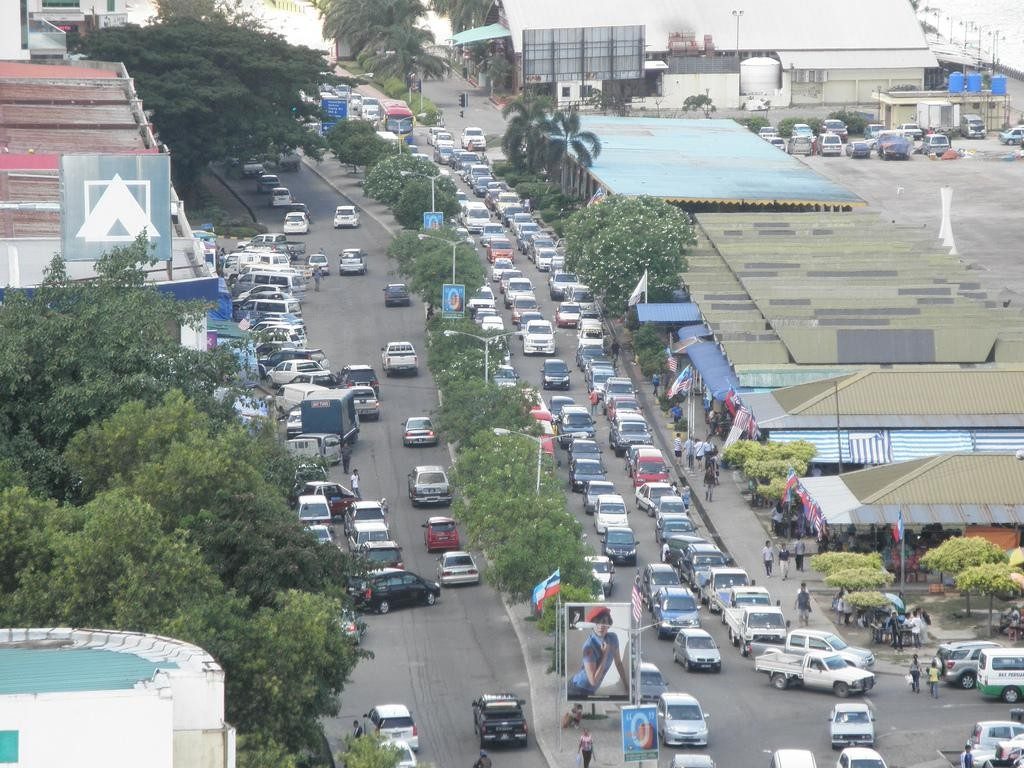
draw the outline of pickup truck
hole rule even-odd
[[[771,685],[780,690],[784,690],[792,685],[831,690],[839,697],[846,698],[852,693],[866,693],[874,686],[875,678],[874,674],[848,665],[838,654],[815,651],[802,656],[775,651],[770,651],[754,659],[755,670],[769,675]]]
[[[724,613],[729,632],[729,638],[733,645],[739,647],[743,656],[748,654],[749,644],[755,642],[775,643],[781,645],[785,640],[787,624],[781,608],[774,606],[745,606],[737,608],[726,608]]]
[[[701,601],[706,604],[712,613],[721,612],[727,605],[731,589],[738,586],[747,586],[750,582],[749,576],[744,569],[731,567],[718,567],[710,569],[708,580],[701,585],[700,592]]]
[[[414,347],[410,342],[402,341],[390,342],[382,348],[381,357],[382,368],[386,376],[402,374],[418,375],[418,358]]]
[[[848,645],[844,640],[835,633],[821,630],[800,629],[789,632],[781,649],[777,645],[767,645],[755,642],[749,643],[748,654],[757,656],[765,652],[780,650],[788,654],[801,655],[813,652],[823,652],[838,655],[851,666],[867,670],[875,664],[874,654],[868,649]]]
[[[739,608],[745,606],[770,606],[774,604],[767,589],[759,586],[734,586],[728,590],[721,606],[722,612],[722,623],[726,624],[725,610],[731,608]]]
[[[484,748],[496,744],[518,743],[520,746],[527,747],[528,731],[525,715],[522,708],[526,703],[511,693],[483,694],[472,703],[474,726],[474,733],[479,736],[480,747]]]

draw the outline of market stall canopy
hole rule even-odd
[[[486,26],[465,30],[454,35],[449,41],[454,45],[461,45],[506,37],[510,37],[510,32],[507,28],[500,24],[492,24]]]

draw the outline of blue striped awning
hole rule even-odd
[[[702,319],[697,304],[680,302],[678,303],[642,303],[635,306],[639,323],[653,322],[658,323],[672,323],[689,324],[700,323]]]
[[[1024,448],[1024,430],[976,430],[974,434],[975,450],[981,452],[1014,452]]]
[[[853,464],[899,462],[954,452],[975,452],[971,431],[964,430],[884,430],[868,431],[843,429],[837,434],[836,430],[769,430],[768,439],[775,442],[785,443],[803,440],[815,445],[817,452],[813,460],[817,463],[837,463],[841,448],[843,462]],[[880,433],[888,439],[888,452],[882,450],[883,442],[875,441],[878,455],[863,453],[867,446],[862,441],[869,441]],[[887,456],[886,461],[870,461],[872,455],[876,458]],[[984,450],[998,450],[993,448]]]
[[[897,462],[923,458],[950,452],[974,452],[974,447],[971,432],[967,430],[891,430],[890,435],[893,461]]]
[[[730,390],[739,391],[739,381],[724,353],[716,343],[710,342],[702,342],[688,346],[684,352],[689,358],[702,379],[706,390],[710,392],[715,399],[723,401]]]
[[[677,338],[681,341],[693,338],[698,338],[713,335],[707,325],[697,323],[684,326],[678,329],[677,334]]]

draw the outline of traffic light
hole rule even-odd
[[[459,93],[459,106],[464,108],[468,106],[468,93]]]

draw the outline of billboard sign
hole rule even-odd
[[[326,135],[336,123],[347,119],[348,103],[346,99],[335,97],[321,96],[321,108],[325,115],[321,125],[322,134]]]
[[[443,212],[425,212],[423,214],[423,229],[428,230],[438,230],[443,228],[444,224],[444,216]]]
[[[112,248],[130,245],[144,230],[154,250],[153,255],[158,260],[171,261],[173,253],[172,247],[170,157],[165,154],[138,154],[134,155],[62,155],[60,163],[62,219],[62,257],[68,261],[95,261]]]
[[[583,604],[567,604],[565,611],[566,629],[565,633],[566,685],[568,702],[585,702],[600,701],[629,702],[631,689],[631,627],[630,604],[587,603]]]
[[[444,284],[442,290],[442,317],[448,319],[459,319],[465,316],[466,299],[465,296],[465,286],[461,284]]]
[[[657,733],[657,711],[655,705],[644,705],[642,706],[626,706],[621,709],[621,731],[623,758],[626,763],[639,762],[646,760],[653,760],[657,762],[659,755],[659,749]]]

